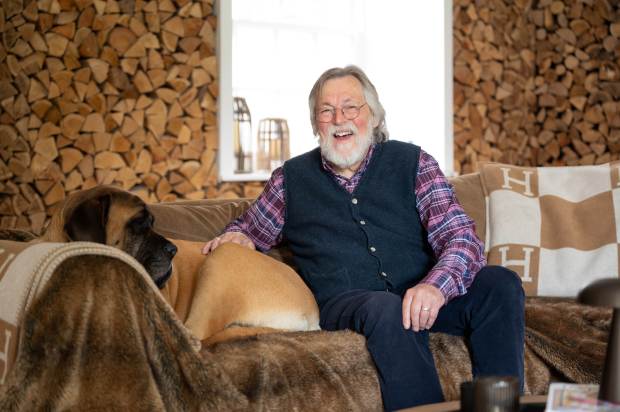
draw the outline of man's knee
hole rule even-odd
[[[479,286],[486,290],[497,302],[506,306],[511,306],[516,308],[523,307],[525,298],[521,280],[519,276],[513,271],[501,266],[486,266],[476,275],[476,281],[480,284]]]
[[[381,326],[388,327],[394,324],[402,324],[402,301],[399,296],[389,292],[377,291],[371,293],[362,305],[358,309],[358,316],[362,322],[371,327]]]

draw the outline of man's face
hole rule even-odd
[[[362,161],[372,141],[373,116],[365,100],[361,83],[353,75],[329,80],[324,83],[317,104],[317,112],[328,109],[334,109],[334,116],[330,122],[318,122],[321,151],[328,161],[341,168],[348,168]],[[362,106],[359,111],[359,115],[354,119],[349,120],[343,114],[342,108],[351,106]]]

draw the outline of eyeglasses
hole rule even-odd
[[[339,108],[344,117],[348,120],[352,120],[358,117],[360,113],[361,108],[368,104],[366,103],[358,106],[353,105],[349,105]],[[332,121],[335,117],[337,108],[324,108],[318,111],[317,116],[318,121],[322,123],[327,123]]]

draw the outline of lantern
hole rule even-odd
[[[289,132],[287,120],[279,118],[265,118],[260,121],[258,130],[257,165],[257,169],[270,171],[280,166],[290,157],[289,146]]]
[[[241,97],[233,97],[233,148],[236,162],[235,169],[235,173],[248,173],[252,172],[252,140],[251,115],[245,99]]]

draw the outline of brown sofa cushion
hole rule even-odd
[[[180,239],[194,241],[208,241],[220,234],[226,225],[233,219],[241,214],[251,205],[252,199],[217,199],[213,200],[179,201],[166,203],[152,204],[148,206],[155,218],[155,230],[163,236],[173,239]]]
[[[453,186],[457,198],[463,207],[465,211],[476,223],[476,233],[483,242],[485,241],[486,225],[485,199],[479,173],[472,173],[456,177],[452,177],[448,179]]]
[[[148,205],[155,217],[155,229],[164,236],[174,239],[181,239],[195,241],[207,241],[218,235],[230,221],[245,211],[254,200],[248,198],[231,200],[227,199],[180,201]],[[461,204],[467,213],[476,223],[476,233],[484,242],[485,226],[485,203],[480,178],[478,172],[457,177],[453,177],[449,179]]]
[[[169,202],[149,205],[149,208],[155,217],[155,230],[164,236],[173,239],[180,239],[194,241],[208,241],[217,236],[231,220],[243,213],[252,203],[253,199],[244,198],[242,199],[213,199]],[[474,173],[448,179],[453,186],[458,199],[465,211],[476,222],[476,233],[484,243],[485,227],[485,203],[479,173]],[[286,245],[282,245],[269,251],[269,255],[294,267],[292,256]]]
[[[149,209],[155,217],[155,230],[162,235],[171,239],[179,239],[193,241],[208,241],[219,235],[228,223],[248,209],[254,199],[223,199],[169,202],[149,205]],[[295,267],[290,250],[284,244],[270,250],[268,255],[289,265]]]

